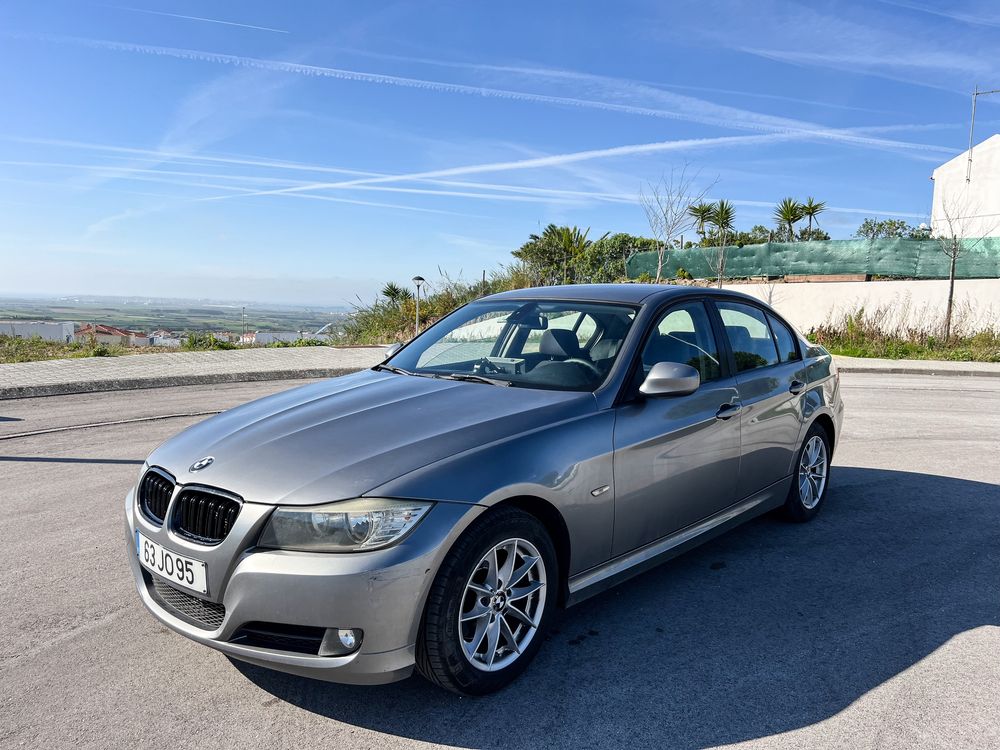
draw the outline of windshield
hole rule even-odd
[[[565,390],[594,391],[607,378],[635,316],[635,309],[629,306],[572,301],[515,300],[472,303],[434,325],[390,360],[387,365],[409,374],[474,380],[502,385]]]

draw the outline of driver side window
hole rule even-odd
[[[721,375],[718,348],[710,321],[702,301],[690,301],[670,308],[656,324],[642,352],[643,375],[648,374],[653,365],[659,362],[673,362],[690,365],[699,371],[702,382],[718,379]]]

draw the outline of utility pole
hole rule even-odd
[[[974,141],[974,127],[976,114],[977,100],[979,96],[1000,94],[1000,89],[980,91],[977,84],[972,96],[972,112],[970,128],[969,145],[967,163],[966,183],[971,183],[972,156]]]

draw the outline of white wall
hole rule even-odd
[[[276,342],[283,342],[292,343],[303,338],[307,339],[312,338],[311,334],[305,332],[301,333],[293,331],[275,331],[271,332],[257,332],[254,339],[254,343],[260,345],[264,345]]]
[[[72,342],[76,325],[71,322],[0,322],[0,334],[21,338],[27,338],[38,336],[45,340],[66,343]]]
[[[149,341],[151,346],[156,346],[172,348],[177,348],[181,346],[182,342],[180,338],[172,337],[150,337]]]
[[[989,236],[1000,236],[1000,135],[995,135],[974,146],[970,182],[965,182],[968,171],[968,151],[938,167],[933,173],[932,227],[935,233],[950,236],[949,223],[946,219],[946,212],[950,216],[953,230],[956,236],[974,238]]]
[[[918,280],[912,281],[835,282],[723,285],[727,289],[745,293],[769,303],[803,333],[863,306],[868,312],[882,307],[892,323],[930,331],[940,327],[944,317],[948,287],[948,280]],[[1000,279],[955,280],[955,324],[960,332],[990,328],[1000,331]]]

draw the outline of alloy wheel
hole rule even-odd
[[[513,663],[536,635],[544,611],[546,594],[546,570],[541,554],[532,543],[524,539],[514,538],[501,542],[488,551],[476,566],[466,584],[459,613],[459,631],[463,653],[473,666],[483,671],[497,671]]]
[[[811,510],[817,506],[822,498],[827,479],[828,465],[826,444],[820,436],[814,434],[807,442],[802,451],[798,476],[799,486],[799,497],[802,504],[807,510]]]

